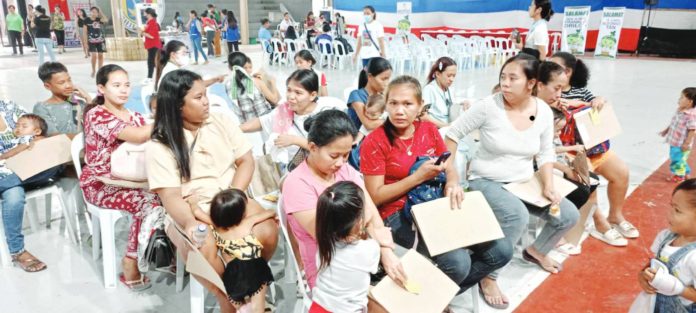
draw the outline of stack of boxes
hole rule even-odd
[[[143,39],[135,37],[122,37],[120,38],[106,38],[106,46],[107,50],[106,57],[109,60],[128,61],[147,60],[147,52],[144,47]]]

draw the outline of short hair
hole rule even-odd
[[[366,108],[377,107],[381,110],[384,110],[385,104],[386,106],[385,97],[381,94],[377,93],[370,96],[369,96],[366,104]]]
[[[331,26],[327,23],[325,23],[322,28],[322,31],[325,33],[327,33],[331,31]]]
[[[238,189],[227,189],[219,192],[212,200],[210,206],[210,216],[213,223],[216,227],[225,228],[233,227],[238,225],[242,222],[246,209],[248,199],[245,193]]]
[[[692,107],[696,107],[696,87],[688,87],[682,90],[682,92],[685,98],[692,101]]]
[[[46,136],[46,135],[48,131],[48,126],[46,122],[41,116],[34,114],[28,113],[30,114],[25,114],[20,117],[20,119],[27,119],[31,120],[34,124],[34,126],[40,129],[40,136]]]
[[[38,72],[38,76],[42,82],[46,83],[51,80],[53,75],[59,73],[65,72],[66,73],[68,72],[67,68],[62,63],[58,62],[46,62],[39,67]]]
[[[9,6],[8,4],[8,9],[16,9],[15,5],[10,4]]]
[[[209,8],[214,8],[215,7],[214,4],[211,3],[206,6]]]
[[[267,18],[264,18],[260,20],[260,21],[262,25],[270,22],[271,21]]]

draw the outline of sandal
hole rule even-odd
[[[128,288],[132,291],[137,292],[143,291],[151,287],[152,286],[150,282],[149,278],[141,273],[140,275],[140,279],[136,280],[129,280],[131,281],[126,280],[124,273],[120,273],[119,275],[119,279],[121,283],[122,283]]]
[[[44,270],[47,268],[46,264],[41,261],[37,259],[27,251],[24,251],[20,253],[12,256],[12,260],[15,266],[18,266],[26,272],[31,272],[29,273],[38,272]],[[20,260],[21,257],[26,254],[28,255],[26,259]]]
[[[562,264],[556,263],[554,260],[554,264],[549,267],[542,265],[542,263],[526,251],[528,250],[524,249],[522,255],[524,260],[528,262],[533,263],[537,265],[542,269],[552,274],[557,274],[561,272],[562,270]],[[556,272],[552,271],[556,269]]]
[[[504,299],[502,304],[495,304],[490,301],[489,301],[487,297],[492,297],[494,296],[486,295],[480,282],[478,284],[480,290],[479,294],[486,304],[494,309],[503,310],[507,309],[509,306],[509,302],[505,302]],[[501,293],[501,298],[503,298],[503,296]]]

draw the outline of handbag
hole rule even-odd
[[[263,153],[265,154],[256,158],[255,163],[255,168],[250,185],[254,197],[255,196],[261,196],[279,190],[280,175],[280,171],[277,165],[273,160],[271,155]]]
[[[294,170],[294,169],[305,161],[309,154],[309,151],[303,148],[300,148],[297,153],[293,156],[289,163],[287,167],[288,172],[290,172]]]
[[[145,260],[156,269],[161,268],[168,268],[175,259],[175,252],[173,244],[168,237],[163,227],[155,229],[149,240],[144,256]]]
[[[413,222],[413,216],[410,209],[415,205],[422,203],[427,202],[441,198],[444,196],[444,187],[446,183],[446,175],[444,172],[440,172],[437,176],[430,180],[422,183],[410,190],[407,194],[407,200],[404,206],[403,211],[408,221]],[[431,159],[429,156],[419,156],[414,164],[409,171],[409,175],[414,174],[422,164]]]
[[[135,144],[124,142],[111,154],[111,173],[112,177],[124,180],[138,182],[147,181],[146,165],[145,158],[145,151],[146,143],[140,144]]]

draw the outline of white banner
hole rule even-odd
[[[569,53],[580,55],[584,54],[586,41],[589,17],[591,10],[591,6],[571,6],[564,8],[564,14],[561,45],[561,50]]]
[[[410,32],[411,27],[410,16],[412,12],[412,2],[397,2],[397,11],[396,15],[398,20],[397,25],[397,34],[398,34],[404,37]]]
[[[604,56],[612,58],[615,58],[617,53],[621,30],[623,24],[625,11],[625,7],[605,7],[603,10],[601,22],[595,50],[595,56]]]

